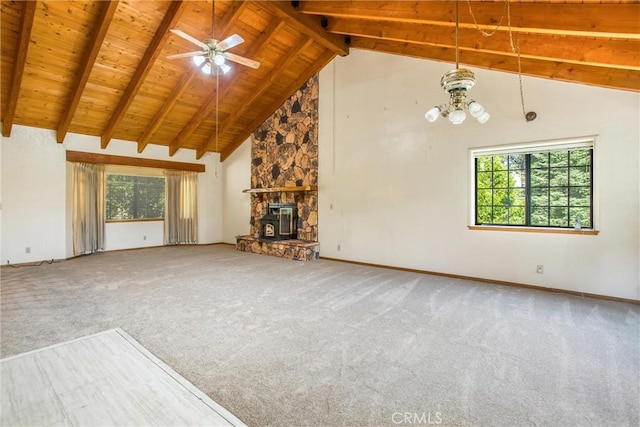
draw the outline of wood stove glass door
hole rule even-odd
[[[293,234],[293,208],[281,208],[279,214],[279,226],[281,235],[289,235]]]

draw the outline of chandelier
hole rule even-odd
[[[425,118],[430,122],[434,122],[440,115],[448,119],[453,124],[460,124],[466,119],[467,115],[466,111],[481,123],[485,123],[489,120],[490,116],[481,104],[472,99],[467,100],[467,91],[473,87],[475,83],[475,78],[474,74],[471,70],[459,68],[459,44],[458,40],[459,24],[459,0],[456,0],[456,27],[455,31],[456,53],[456,69],[450,71],[443,75],[441,79],[441,87],[448,93],[450,97],[448,102],[432,108],[425,114]]]

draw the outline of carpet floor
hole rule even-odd
[[[155,248],[103,253],[38,267],[1,268],[0,354],[4,357],[119,327],[202,391],[250,426],[375,426],[411,424],[523,426],[528,425],[563,426],[640,426],[640,307],[636,305],[323,260],[304,263],[236,251],[227,245]]]

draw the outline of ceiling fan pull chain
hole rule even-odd
[[[219,132],[218,134],[219,122],[219,76],[220,70],[216,70],[216,97],[215,128],[215,152],[219,154],[218,145],[218,140]],[[218,175],[218,167],[219,161],[216,162],[215,176],[217,179]]]

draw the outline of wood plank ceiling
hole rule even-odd
[[[3,135],[9,137],[13,123],[54,130],[60,143],[69,132],[99,136],[105,149],[113,138],[133,142],[141,153],[148,144],[167,146],[170,156],[182,148],[195,149],[198,158],[208,152],[220,152],[223,160],[308,79],[338,55],[347,55],[350,49],[364,49],[453,63],[455,59],[455,2],[451,1],[215,1],[215,33],[220,40],[236,32],[246,40],[232,52],[261,62],[257,70],[230,62],[232,70],[218,79],[203,74],[189,58],[169,60],[168,55],[198,50],[198,47],[168,31],[175,27],[201,40],[212,37],[212,1],[13,1],[1,0],[1,91]],[[526,0],[460,1],[460,62],[466,66],[517,73],[519,46],[522,74],[629,91],[640,91],[640,4],[636,1],[584,1]],[[496,33],[492,37],[483,36],[480,31]]]

